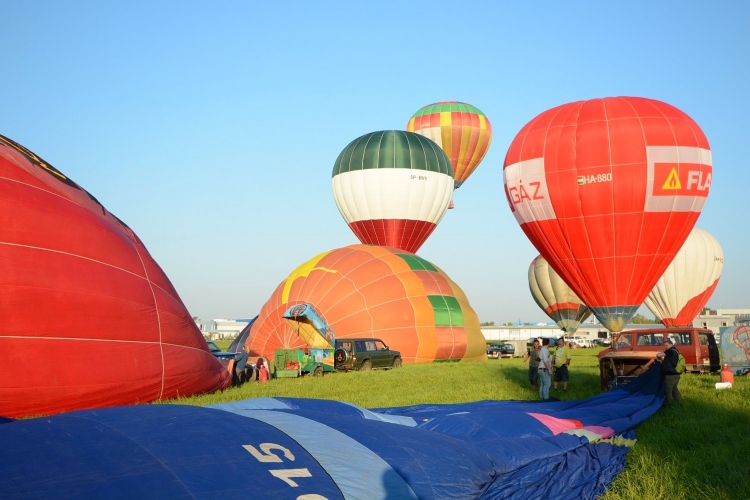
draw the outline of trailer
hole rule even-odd
[[[276,378],[293,377],[298,377],[308,373],[321,377],[326,372],[335,371],[334,364],[335,336],[333,331],[330,327],[310,305],[305,303],[292,306],[284,313],[283,318],[292,329],[305,343],[306,347],[295,349],[275,349],[273,365]]]

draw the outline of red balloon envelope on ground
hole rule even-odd
[[[637,310],[684,242],[698,218],[710,190],[712,171],[712,161],[708,141],[698,125],[687,115],[669,104],[645,98],[615,97],[570,103],[546,111],[535,118],[522,129],[511,144],[504,163],[505,192],[511,209],[523,230],[541,254],[610,331],[620,331]]]
[[[107,211],[94,197],[49,164],[19,144],[0,135],[0,319],[0,415],[13,417],[34,414],[48,414],[77,409],[129,404],[217,390],[231,383],[231,376],[211,354],[201,334],[172,285],[133,231]]]

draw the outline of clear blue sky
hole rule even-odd
[[[750,307],[750,175],[744,150],[750,143],[750,4],[743,2],[479,2],[475,1],[379,2],[110,2],[4,0],[0,15],[0,97],[0,132],[33,150],[97,197],[107,208],[134,229],[172,281],[192,314],[205,318],[254,316],[277,285],[299,264],[320,252],[358,242],[336,209],[329,181],[336,156],[352,139],[371,131],[402,128],[419,107],[442,99],[470,102],[484,111],[493,124],[494,142],[480,167],[454,196],[457,208],[449,212],[418,254],[442,268],[463,288],[482,321],[547,321],[527,291],[527,266],[537,254],[510,213],[503,195],[502,163],[510,142],[525,123],[547,108],[575,100],[621,95],[647,96],[673,104],[697,120],[710,141],[714,162],[712,191],[698,225],[718,238],[725,251],[724,274],[709,307]]]

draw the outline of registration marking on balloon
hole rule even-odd
[[[583,175],[578,177],[577,180],[578,185],[583,185],[596,183],[607,182],[612,182],[612,173],[603,173],[605,174],[589,175]]]
[[[257,460],[262,463],[283,463],[282,457],[272,452],[277,449],[288,461],[294,462],[295,458],[291,451],[287,448],[278,444],[272,443],[261,443],[257,448],[250,444],[242,446]],[[283,481],[289,486],[293,488],[299,487],[299,484],[293,479],[304,478],[311,478],[312,476],[308,468],[297,468],[293,469],[274,469],[267,471],[273,476]],[[299,499],[312,500],[326,500],[326,497],[315,494],[309,494],[296,497]]]

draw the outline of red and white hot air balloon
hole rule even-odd
[[[504,164],[505,191],[511,210],[525,233],[540,253],[610,331],[619,332],[635,313],[681,247],[695,224],[710,191],[712,171],[712,158],[707,139],[697,124],[679,109],[660,101],[634,97],[613,97],[570,103],[545,111],[523,127],[510,146]]]
[[[724,259],[722,248],[714,237],[702,229],[694,228],[680,250],[644,302],[651,312],[667,327],[689,326],[706,304],[717,286],[723,269]]]
[[[528,275],[530,291],[536,303],[550,318],[554,320],[560,329],[569,333],[574,333],[582,322],[591,315],[591,311],[580,299],[575,293],[549,265],[543,257],[539,256],[532,261],[529,268]]]

